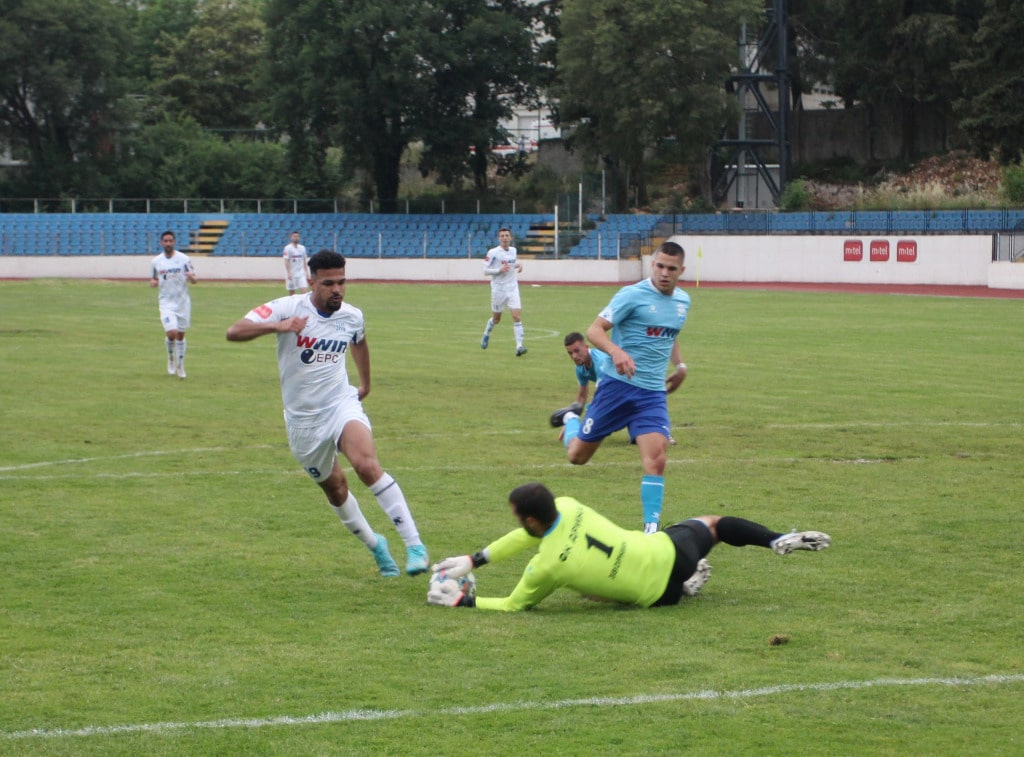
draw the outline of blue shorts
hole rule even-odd
[[[592,403],[588,407],[578,437],[583,442],[596,442],[623,428],[628,428],[631,442],[638,436],[649,433],[660,433],[666,437],[670,437],[670,423],[667,407],[667,393],[637,387],[609,377],[603,377],[598,384]]]

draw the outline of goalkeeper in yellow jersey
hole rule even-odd
[[[731,516],[703,516],[678,523],[653,534],[626,530],[571,497],[556,497],[541,483],[528,483],[515,488],[508,497],[512,513],[521,527],[503,536],[476,554],[446,558],[431,567],[456,579],[488,563],[502,560],[534,546],[537,550],[511,594],[505,597],[472,596],[460,590],[457,581],[432,582],[428,597],[429,604],[507,611],[529,610],[557,589],[565,587],[590,598],[646,607],[678,604],[682,597],[695,595],[711,573],[705,557],[718,541],[737,547],[751,545],[765,547],[783,556],[794,550],[823,550],[831,541],[827,534],[811,531],[782,534],[748,520]]]

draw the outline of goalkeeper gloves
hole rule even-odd
[[[471,556],[467,555],[447,558],[435,564],[431,567],[432,572],[436,572],[445,571],[449,577],[458,579],[468,574],[472,569],[481,567],[489,562],[489,558],[486,550],[482,550]]]
[[[472,558],[466,554],[465,556],[451,557],[445,559],[433,565],[431,569],[434,573],[444,571],[451,578],[457,579],[466,575],[472,570],[473,566]]]
[[[475,598],[466,594],[460,581],[451,578],[441,581],[431,581],[427,596],[428,604],[451,607],[475,607]]]

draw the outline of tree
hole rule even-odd
[[[799,45],[805,68],[817,74],[819,79],[831,82],[839,98],[850,108],[859,103],[873,109],[894,111],[900,119],[902,158],[909,159],[917,156],[916,136],[921,128],[922,114],[948,120],[957,91],[952,72],[952,64],[966,54],[983,0],[828,0],[817,7],[809,0],[801,0],[796,18],[802,19],[803,43]]]
[[[131,79],[133,92],[141,93],[147,90],[152,79],[152,66],[154,61],[159,60],[169,54],[169,46],[184,38],[196,21],[198,0],[122,0],[127,11],[126,26],[129,45],[123,52],[122,57],[126,72]]]
[[[758,19],[761,5],[757,0],[732,0],[710,3],[699,0],[565,0],[561,21],[557,58],[558,79],[553,89],[558,101],[558,121],[574,130],[568,144],[598,158],[619,177],[617,204],[624,205],[629,185],[635,185],[639,203],[647,202],[643,160],[647,150],[672,143],[680,155],[701,162],[724,124],[731,104],[724,94],[724,84],[735,61],[736,40],[741,18]]]
[[[510,116],[514,105],[535,101],[538,72],[533,45],[534,8],[514,0],[441,0],[433,17],[433,32],[439,43],[432,53],[434,72],[428,91],[423,134],[424,150],[420,165],[423,175],[436,170],[442,183],[452,186],[466,174],[472,174],[477,191],[487,190],[488,158],[492,144],[506,141],[497,123]]]
[[[397,199],[401,156],[407,145],[419,136],[417,117],[423,110],[430,71],[419,51],[429,47],[422,4],[413,0],[399,0],[384,4],[363,0],[341,3],[319,0],[293,3],[288,0],[274,0],[269,4],[268,19],[274,120],[287,130],[299,169],[313,168],[316,177],[322,177],[327,146],[340,143],[349,169],[367,169],[385,209],[393,210]]]
[[[372,0],[353,0],[343,3],[320,0],[270,0],[267,13],[273,122],[288,133],[294,162],[313,187],[322,185],[327,146],[340,144],[347,169],[367,170],[383,210],[396,209],[402,153],[410,143],[424,140],[428,165],[438,168],[449,181],[460,175],[470,144],[489,143],[509,102],[526,90],[514,81],[522,67],[523,35],[506,20],[509,9],[525,7],[527,0],[458,3],[453,0],[393,0],[385,4]],[[473,65],[466,65],[466,56],[472,55]],[[479,54],[480,50],[495,52],[493,56]]]
[[[960,125],[975,153],[984,158],[994,153],[1003,165],[1024,160],[1024,48],[1021,43],[1024,33],[1024,2],[1020,0],[988,0],[984,14],[965,58],[954,66],[954,74],[963,94],[954,104],[955,111],[960,117]]]
[[[168,101],[164,106],[193,117],[206,128],[216,130],[246,130],[254,128],[263,116],[263,97],[260,74],[265,55],[265,26],[257,3],[252,0],[200,0],[194,22],[183,37],[173,37],[164,31],[157,40],[162,52],[152,58],[152,89]]]
[[[118,65],[118,53],[127,44],[123,34],[124,10],[105,0],[7,0],[0,24],[0,136],[9,143],[14,153],[29,162],[23,189],[40,195],[79,194],[93,192],[101,178],[95,169],[112,151],[112,135],[128,117],[123,107],[124,81]]]
[[[274,142],[261,142],[244,139],[225,140],[203,128],[192,118],[164,116],[153,123],[141,126],[124,135],[120,148],[123,159],[118,179],[122,195],[132,197],[196,198],[203,197],[294,197],[299,186],[288,169],[285,146]]]

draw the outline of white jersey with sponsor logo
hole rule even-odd
[[[159,284],[159,300],[161,305],[183,306],[189,304],[190,300],[188,285],[187,274],[194,272],[189,257],[176,249],[170,259],[163,253],[156,255],[152,260],[151,264],[152,270],[151,277],[157,279]]]
[[[288,279],[291,281],[306,281],[306,272],[307,248],[301,244],[292,244],[290,243],[283,248],[283,257],[287,261]]]
[[[517,249],[512,245],[506,250],[499,245],[488,250],[484,264],[485,273],[492,276],[491,283],[492,291],[504,291],[515,290],[518,285],[518,277],[516,269],[517,255]],[[505,262],[509,264],[510,269],[504,273],[499,270]]]
[[[332,417],[334,409],[345,402],[358,399],[358,390],[348,382],[346,356],[349,344],[362,342],[365,335],[364,317],[361,310],[344,302],[338,311],[329,315],[320,314],[312,303],[311,293],[279,298],[255,308],[244,317],[248,320],[258,323],[280,322],[294,316],[309,317],[301,333],[287,332],[277,334],[277,351],[285,420],[289,426],[317,426],[323,420]]]

